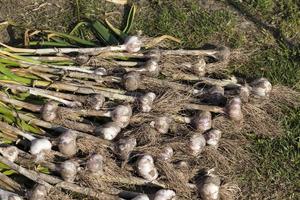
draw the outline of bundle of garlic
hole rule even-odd
[[[260,78],[248,83],[240,78],[221,75],[216,78],[210,74],[217,73],[227,67],[231,52],[228,47],[222,46],[207,50],[190,50],[146,49],[145,39],[137,36],[129,36],[122,38],[122,43],[112,43],[111,46],[97,47],[91,44],[87,47],[23,48],[14,48],[1,43],[6,49],[0,50],[0,99],[0,128],[4,138],[10,141],[10,145],[0,145],[0,162],[37,184],[29,189],[26,184],[20,184],[22,191],[29,190],[29,199],[45,199],[50,190],[62,189],[59,193],[72,195],[76,193],[98,199],[115,199],[122,198],[138,200],[147,199],[159,200],[186,199],[219,199],[221,183],[219,176],[207,173],[199,183],[195,180],[200,170],[214,167],[216,162],[223,171],[227,166],[226,159],[218,160],[222,153],[226,154],[234,148],[228,148],[222,141],[230,139],[233,131],[251,127],[248,110],[259,109],[251,103],[267,101],[272,95],[272,85],[266,78]],[[0,189],[1,199],[21,198],[17,194]],[[24,191],[19,195],[25,197]],[[229,125],[235,128],[228,130]],[[209,152],[216,156],[208,156]]]

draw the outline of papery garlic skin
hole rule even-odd
[[[143,157],[138,160],[137,167],[139,175],[145,179],[149,181],[152,181],[157,179],[158,177],[158,172],[154,164],[154,160],[153,160],[152,156],[148,155],[144,155]]]
[[[133,200],[150,200],[148,196],[144,194],[141,194],[132,199]]]
[[[176,196],[176,193],[172,190],[164,189],[162,189],[160,190],[155,193],[154,200],[174,200]]]
[[[155,93],[151,92],[149,92],[139,98],[139,100],[141,111],[146,113],[151,111],[153,105],[153,101],[154,101],[156,97]]]
[[[137,90],[140,86],[141,82],[141,77],[139,73],[134,71],[128,73],[123,76],[123,82],[124,88],[128,91],[133,91]]]
[[[251,92],[258,97],[264,98],[265,97],[269,97],[270,94],[272,90],[272,84],[265,78],[260,78],[255,80],[250,84],[252,87]]]
[[[172,156],[173,158],[174,153],[173,149],[169,146],[165,147],[164,147],[162,152],[160,153],[159,158],[159,159],[163,161],[167,161],[171,160]]]
[[[103,174],[104,158],[102,155],[99,154],[95,154],[91,156],[88,160],[86,166],[88,171],[94,174],[99,174],[99,175]]]
[[[170,123],[172,122],[171,118],[164,116],[160,117],[159,117],[154,120],[156,121],[152,121],[150,124],[155,130],[162,134],[164,134],[168,132],[170,127]]]
[[[51,151],[52,146],[51,142],[47,139],[35,139],[31,141],[30,152],[33,155],[37,155],[44,152],[48,152]]]
[[[225,108],[225,110],[229,118],[233,120],[238,122],[243,120],[242,106],[242,102],[240,98],[239,97],[235,97],[229,101]]]
[[[74,182],[74,181],[76,177],[77,172],[77,168],[78,164],[73,161],[69,160],[62,162],[59,169],[60,174],[64,181],[69,182]]]
[[[103,139],[108,140],[112,140],[117,137],[121,130],[121,128],[118,123],[114,122],[109,122],[100,127],[98,127],[95,129],[95,133],[97,136],[101,136]]]
[[[47,196],[47,190],[46,186],[39,184],[37,184],[30,193],[30,195],[29,200],[45,200]]]
[[[131,152],[133,151],[137,144],[137,142],[135,138],[122,138],[124,139],[120,139],[117,144],[117,151],[122,160],[127,160],[129,157]]]
[[[220,198],[220,189],[221,181],[219,177],[215,175],[205,175],[205,177],[201,180],[200,184],[197,185],[200,195],[203,200],[219,200]]]
[[[67,131],[61,134],[59,138],[58,147],[59,151],[63,154],[68,157],[70,157],[74,156],[77,152],[77,144],[76,140],[77,138],[77,134],[76,134],[72,131],[71,130],[67,130]]]
[[[212,116],[210,112],[206,111],[201,111],[203,112],[200,112],[193,117],[192,122],[193,127],[200,132],[204,132],[208,130],[212,127]]]
[[[42,107],[41,111],[41,115],[42,119],[48,122],[50,122],[56,119],[57,117],[58,103],[54,101],[50,101],[48,102]]]
[[[127,52],[132,53],[138,52],[141,48],[142,47],[142,43],[140,39],[136,36],[130,36],[125,39],[125,43],[124,44]]]
[[[0,154],[2,154],[2,156],[12,162],[13,162],[18,158],[19,152],[18,148],[14,146],[9,146],[7,147],[0,147]]]
[[[191,154],[195,156],[199,155],[204,149],[206,145],[206,142],[205,138],[202,133],[195,133],[191,138],[189,142],[189,147],[191,151]]]
[[[213,129],[204,134],[204,136],[206,140],[206,144],[210,146],[217,147],[218,147],[219,142],[221,138],[222,132],[220,130],[216,129]]]
[[[132,116],[132,107],[129,105],[119,105],[112,111],[111,116],[112,120],[117,123],[118,123],[121,128],[125,128],[129,124],[131,116]]]
[[[151,76],[158,76],[160,72],[161,69],[158,63],[155,59],[148,59],[150,60],[146,61],[144,68],[147,70],[144,74]]]
[[[200,77],[204,76],[206,72],[206,63],[204,59],[199,59],[199,61],[191,66],[193,73]]]

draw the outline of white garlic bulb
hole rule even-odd
[[[19,151],[17,147],[13,146],[8,146],[6,147],[0,147],[0,152],[4,158],[8,159],[9,161],[14,162],[18,157]]]
[[[249,100],[250,95],[250,91],[249,86],[245,85],[247,86],[241,86],[239,89],[239,95],[241,99],[242,102],[248,102]]]
[[[50,101],[48,102],[42,107],[41,112],[42,119],[46,121],[50,122],[56,119],[57,117],[58,103],[54,101]]]
[[[221,136],[221,131],[217,129],[213,129],[204,134],[204,136],[206,140],[206,144],[212,146],[217,147],[219,143]]]
[[[202,58],[195,64],[194,64],[191,66],[193,73],[200,77],[204,76],[206,72],[206,63],[204,59]]]
[[[160,190],[155,193],[154,200],[174,200],[176,196],[176,193],[172,190],[164,189],[162,189]]]
[[[4,190],[0,188],[0,199],[3,200],[22,200],[22,198],[17,195],[17,194]]]
[[[118,123],[121,128],[125,128],[129,124],[131,116],[132,116],[132,109],[130,105],[119,105],[112,111],[111,116],[112,120],[117,123]]]
[[[113,122],[109,122],[104,125],[95,129],[95,134],[102,137],[104,139],[109,140],[113,140],[120,132],[121,130],[121,126],[120,128],[119,123]]]
[[[51,151],[52,146],[51,142],[47,139],[35,139],[31,141],[30,152],[32,155],[36,155],[46,153]]]
[[[47,196],[47,190],[46,186],[39,184],[37,184],[30,193],[29,198],[29,200],[45,200]]]
[[[22,198],[16,195],[10,195],[8,198],[8,200],[22,200]],[[5,200],[4,198],[3,200]]]
[[[77,144],[76,140],[77,136],[73,131],[69,130],[67,130],[67,131],[61,134],[59,138],[59,140],[58,147],[60,152],[66,156],[70,157],[75,155],[77,152]]]
[[[198,190],[202,199],[205,200],[219,200],[220,198],[220,189],[221,181],[219,177],[215,175],[211,174],[207,174],[209,175],[205,175],[201,181],[197,186],[198,186]]]
[[[134,91],[138,89],[140,85],[141,82],[141,78],[140,73],[133,71],[128,73],[123,76],[123,82],[124,88],[128,91]]]
[[[88,160],[86,166],[89,172],[90,171],[92,173],[98,174],[102,174],[103,173],[104,157],[102,155],[98,154],[95,154],[91,156]]]
[[[191,154],[195,156],[196,156],[201,153],[204,149],[205,145],[206,147],[206,142],[205,138],[202,133],[195,133],[190,139],[189,143],[189,147],[191,150]]]
[[[164,116],[163,117],[159,117],[154,120],[156,121],[152,121],[150,124],[150,126],[151,126],[160,133],[164,134],[168,132],[170,127],[170,123],[172,122],[171,118]]]
[[[148,196],[144,194],[139,194],[141,195],[138,195],[131,200],[150,200]]]
[[[60,168],[60,174],[64,181],[69,182],[73,182],[75,180],[77,172],[77,168],[78,164],[73,161],[69,160],[68,160],[61,163]]]
[[[159,156],[159,159],[163,161],[167,161],[171,160],[172,156],[173,158],[174,152],[172,148],[173,147],[168,146],[166,148],[165,146]]]
[[[158,63],[155,59],[148,59],[150,60],[146,61],[144,68],[147,70],[145,74],[151,76],[158,76],[160,72],[160,68],[161,69]]]
[[[242,106],[242,102],[240,98],[239,97],[235,97],[229,101],[225,108],[225,110],[229,118],[235,121],[241,121],[243,119]]]
[[[210,112],[206,111],[203,111],[198,113],[193,117],[192,122],[193,127],[200,132],[203,132],[210,129],[212,125],[212,116]]]
[[[251,92],[255,95],[259,97],[269,97],[270,94],[272,89],[272,84],[265,78],[260,78],[255,80],[250,84],[252,87],[252,88]]]
[[[127,160],[131,152],[133,151],[137,144],[137,142],[135,138],[122,138],[124,139],[120,139],[117,144],[116,149],[122,160]]]
[[[154,164],[154,160],[153,160],[152,156],[148,155],[144,155],[138,160],[137,165],[138,172],[140,176],[149,181],[152,181],[158,178],[158,172]]]
[[[141,111],[146,113],[151,111],[153,103],[153,101],[154,101],[156,97],[155,93],[151,92],[149,92],[139,98],[139,100]]]
[[[128,52],[133,53],[137,52],[141,49],[142,45],[142,43],[140,39],[136,36],[130,36],[126,38],[125,41],[124,45],[125,45],[127,53]]]

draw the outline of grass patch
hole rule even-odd
[[[246,0],[241,3],[237,0],[233,0],[233,2],[240,7],[244,7],[242,8],[245,9],[264,23],[266,23],[272,27],[276,27],[284,37],[295,43],[299,45],[300,33],[300,15],[299,8],[300,10],[299,4],[300,5],[297,1],[291,0]]]
[[[258,52],[249,62],[239,66],[235,66],[234,71],[236,73],[242,74],[243,76],[252,77],[262,77],[260,76],[266,77],[276,84],[281,84],[290,86],[295,88],[299,87],[300,74],[300,70],[299,66],[300,62],[299,58],[300,54],[300,49],[298,48],[290,49],[285,46],[281,46],[277,47],[271,46],[272,47],[267,47]]]
[[[295,110],[289,110],[284,118],[282,122],[286,129],[285,135],[279,138],[272,139],[266,138],[259,138],[254,135],[249,139],[253,142],[250,150],[256,162],[255,166],[248,166],[243,174],[241,182],[242,182],[247,192],[247,199],[296,199],[300,197],[298,191],[300,184],[300,140],[300,109]]]
[[[222,9],[211,11],[205,10],[199,6],[199,2],[190,0],[186,1],[171,1],[153,1],[146,6],[140,9],[137,15],[137,22],[135,28],[137,30],[142,30],[146,35],[153,36],[168,34],[180,38],[182,41],[182,45],[177,47],[199,48],[206,43],[222,43],[232,47],[237,47],[242,45],[242,38],[234,28],[237,22],[234,15],[230,11]]]

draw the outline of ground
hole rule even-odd
[[[241,50],[245,56],[239,56],[231,62],[228,72],[251,78],[264,76],[270,79],[273,84],[281,84],[291,87],[296,90],[300,90],[300,21],[299,2],[292,0],[195,0],[135,0],[138,7],[137,16],[132,34],[141,29],[144,35],[155,36],[167,34],[182,39],[181,45],[173,43],[171,47],[197,48],[207,44],[224,44],[235,50]],[[278,123],[282,123],[285,128],[285,134],[276,138],[259,137],[252,133],[247,136],[251,144],[247,149],[251,152],[252,163],[241,162],[243,169],[236,172],[242,191],[241,199],[295,199],[299,198],[300,176],[300,109],[292,109],[285,106],[286,117],[278,119]],[[24,28],[34,29],[49,29],[66,32],[78,21],[86,17],[91,18],[102,18],[106,16],[110,16],[111,21],[117,25],[122,25],[123,14],[128,8],[124,9],[103,0],[24,0],[0,0],[0,20],[9,22],[18,26],[18,28],[8,28],[9,37],[4,30],[0,31],[0,40],[7,42],[15,43],[21,39]]]

